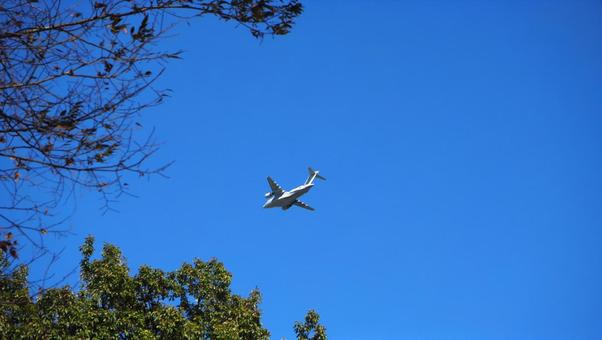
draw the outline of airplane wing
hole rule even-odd
[[[285,191],[270,177],[268,175],[267,179],[272,192],[277,196],[278,196],[282,195]]]
[[[299,200],[296,200],[293,204],[299,207],[313,211],[315,210],[315,209],[303,202]]]

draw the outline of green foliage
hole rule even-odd
[[[178,270],[167,272],[146,266],[140,267],[138,273],[132,277],[120,250],[113,245],[105,244],[100,259],[91,259],[94,252],[94,240],[89,236],[81,247],[82,258],[80,266],[81,278],[81,289],[77,292],[68,287],[49,289],[39,293],[36,298],[31,297],[27,284],[27,266],[22,266],[15,270],[7,271],[9,255],[0,250],[0,338],[51,339],[75,338],[132,339],[269,339],[270,333],[261,324],[261,312],[258,307],[261,301],[261,293],[255,289],[246,297],[233,294],[230,289],[232,276],[219,261],[213,259],[206,262],[196,259],[190,264],[185,262]],[[306,324],[296,324],[295,329],[300,339],[309,339],[308,334],[314,330],[313,339],[326,339],[324,327],[318,324],[319,316],[311,310],[306,317]]]
[[[304,323],[297,321],[294,326],[294,329],[297,336],[298,340],[327,340],[326,332],[326,328],[322,325],[319,322],[320,317],[316,311],[311,310],[306,314]]]

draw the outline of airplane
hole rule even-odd
[[[265,194],[267,200],[263,206],[263,208],[268,208],[281,207],[282,210],[287,210],[293,205],[313,211],[316,210],[298,199],[301,196],[308,192],[313,186],[313,181],[317,178],[323,180],[327,180],[319,174],[319,171],[314,171],[310,166],[308,169],[309,175],[304,184],[297,187],[289,191],[283,190],[269,175],[267,178],[271,191]]]

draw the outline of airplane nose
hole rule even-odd
[[[274,199],[275,198],[271,197],[267,200],[266,200],[262,207],[265,208],[270,208],[272,207],[271,203],[272,204]]]

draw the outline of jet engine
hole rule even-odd
[[[265,197],[268,198],[272,196],[273,196],[273,192],[269,192],[265,194]]]

